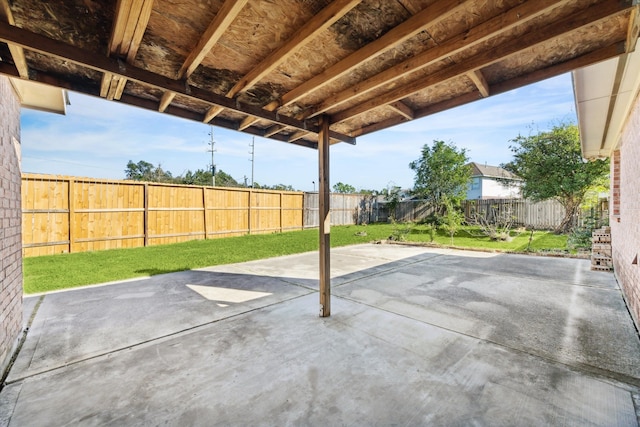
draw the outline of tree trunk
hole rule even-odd
[[[580,206],[580,200],[573,199],[565,200],[561,201],[561,202],[565,208],[565,214],[560,224],[555,231],[556,233],[561,234],[568,233],[572,228],[573,222],[573,218],[577,213]]]

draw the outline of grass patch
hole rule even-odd
[[[24,289],[26,293],[35,293],[132,278],[148,276],[203,267],[247,261],[318,250],[318,234],[316,229],[309,230],[208,240],[199,240],[169,245],[163,245],[140,248],[122,249],[24,258]],[[331,230],[331,246],[336,247],[387,239],[394,231],[392,224],[376,224],[365,226],[334,226]],[[454,245],[461,247],[479,248],[495,250],[524,251],[528,245],[529,233],[524,233],[508,243],[491,241],[487,238],[472,236],[465,227],[454,235]],[[566,248],[566,237],[543,232],[535,232],[531,250],[554,250]],[[407,236],[408,242],[430,242],[430,237],[425,226],[416,225]],[[435,235],[435,243],[448,245],[450,241],[448,234],[439,230]]]

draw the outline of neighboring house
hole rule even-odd
[[[472,169],[472,180],[467,191],[467,200],[482,199],[493,199],[516,198],[521,197],[520,188],[522,180],[517,176],[510,172],[500,167],[496,166],[482,165],[475,162],[468,163]]]
[[[587,159],[610,158],[611,197],[609,207],[612,254],[615,275],[637,327],[640,327],[640,109],[640,45],[636,45],[640,23],[636,23],[633,36],[627,40],[629,53],[574,71],[573,76],[575,98],[577,109],[583,156]]]

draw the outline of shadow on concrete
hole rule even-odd
[[[317,252],[155,276],[146,279],[48,294],[42,301],[21,352],[0,395],[0,425],[42,425],[55,419],[57,424],[103,425],[148,424],[191,425],[469,425],[639,425],[634,402],[640,394],[640,342],[612,274],[590,271],[587,260],[520,256],[385,245],[363,245],[332,250],[332,317],[318,318]]]

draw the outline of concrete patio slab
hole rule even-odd
[[[317,318],[318,294],[312,289],[318,253],[157,276],[143,280],[46,295],[36,308],[36,297],[26,298],[36,311],[27,339],[0,395],[0,425],[467,425],[512,425],[639,426],[640,342],[611,273],[590,272],[584,260],[525,257],[386,245],[364,245],[332,250],[334,293],[331,318]]]

